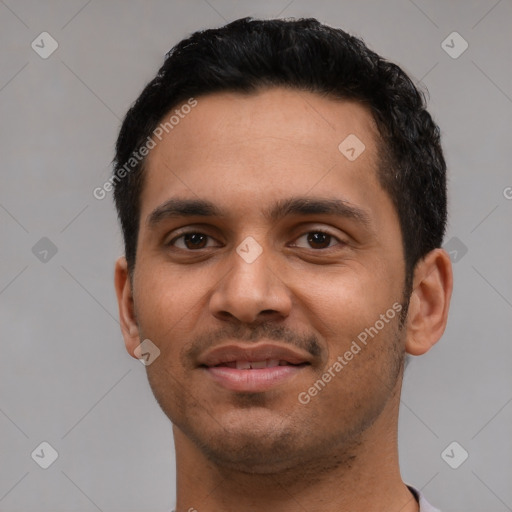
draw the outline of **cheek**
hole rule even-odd
[[[391,307],[395,301],[400,300],[400,295],[395,288],[376,266],[372,272],[360,266],[356,270],[355,265],[351,268],[339,268],[326,272],[320,272],[310,276],[306,272],[301,275],[301,291],[297,293],[304,309],[303,314],[307,315],[310,323],[328,340],[337,339],[346,340],[354,338],[364,329],[371,326]]]
[[[194,280],[185,280],[183,276],[178,273],[172,273],[167,269],[161,272],[158,267],[154,266],[149,270],[139,272],[135,298],[135,307],[141,337],[149,338],[163,351],[178,349],[177,343],[172,343],[172,339],[182,339],[182,335],[189,336],[193,333],[194,317],[194,310],[201,307],[201,298],[205,292],[205,288],[201,286],[202,281]]]
[[[349,403],[358,404],[362,397],[372,397],[378,401],[383,383],[388,387],[393,386],[400,357],[400,343],[397,338],[400,302],[399,286],[388,284],[381,275],[376,277],[375,273],[334,272],[324,279],[315,279],[316,286],[308,286],[308,279],[304,283],[304,296],[306,301],[303,305],[307,321],[324,339],[327,352],[327,359],[316,375],[316,379],[327,380],[330,391],[321,393],[326,401],[333,401],[333,406],[342,407],[337,401],[340,396]]]
[[[398,315],[390,304],[382,308],[376,308],[373,313],[364,309],[364,304],[351,304],[346,308],[341,307],[336,311],[331,307],[332,314],[330,318],[320,319],[325,324],[317,329],[329,327],[329,331],[325,333],[328,352],[327,360],[306,385],[303,390],[311,399],[311,405],[318,414],[324,418],[323,422],[339,423],[348,429],[357,417],[361,429],[372,422],[378,415],[384,406],[397,383],[403,351],[400,340],[397,336]],[[380,319],[380,313],[385,314],[391,310],[387,324]],[[332,418],[328,421],[325,414],[326,410],[331,411],[336,419]]]
[[[187,381],[189,368],[184,368],[180,356],[183,347],[193,336],[197,327],[197,312],[202,306],[201,298],[205,289],[198,286],[197,280],[185,280],[183,276],[170,272],[168,267],[163,271],[159,271],[157,266],[153,265],[147,272],[140,272],[138,288],[136,308],[141,339],[149,338],[161,352],[151,365],[146,367],[149,384],[158,403],[171,420],[175,423],[184,414],[192,395],[187,386]],[[196,402],[197,398],[194,393],[192,403]]]

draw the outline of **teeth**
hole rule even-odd
[[[272,360],[268,360],[258,361],[238,361],[230,363],[226,363],[227,366],[235,368],[244,370],[249,369],[263,369],[269,367],[274,367],[281,366],[290,364],[285,361],[281,361],[276,359]]]

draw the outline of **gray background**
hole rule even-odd
[[[120,332],[113,286],[113,262],[123,251],[111,197],[96,201],[91,192],[108,178],[116,135],[124,113],[160,65],[166,50],[194,30],[219,25],[239,17],[312,16],[362,37],[371,48],[399,64],[430,92],[430,110],[441,127],[449,170],[450,218],[447,240],[454,257],[455,287],[447,332],[429,354],[412,360],[406,371],[399,429],[401,466],[404,480],[422,489],[430,501],[444,511],[500,512],[512,509],[512,381],[511,362],[512,302],[511,231],[512,195],[511,152],[512,88],[512,1],[464,1],[316,1],[292,0],[251,2],[222,0],[166,1],[64,1],[0,0],[0,219],[1,223],[0,312],[0,511],[167,511],[174,503],[174,462],[170,425],[150,392],[143,365],[126,354]],[[48,469],[42,469],[30,456],[43,440],[51,444],[60,455]],[[42,59],[30,45],[45,30],[60,44],[50,58]],[[440,455],[455,440],[470,454],[468,460],[453,470]],[[455,30],[470,44],[459,58],[452,58],[440,44]],[[449,452],[452,463],[461,458],[461,447]],[[49,238],[58,251],[53,255],[47,243]],[[460,50],[460,40],[446,43]]]

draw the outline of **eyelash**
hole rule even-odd
[[[167,247],[172,247],[176,241],[182,238],[187,235],[202,235],[207,237],[213,239],[213,237],[205,233],[198,231],[192,231],[192,230],[181,233],[165,244]],[[334,235],[326,231],[320,230],[310,230],[300,235],[297,239],[301,238],[306,235],[311,234],[321,234],[326,235],[330,237],[339,243],[335,245],[347,245],[347,243]],[[177,248],[177,249],[189,252],[197,252],[205,248],[200,248],[196,250],[192,249],[182,248]],[[327,251],[331,249],[336,246],[331,246],[321,249],[310,249],[315,252],[323,251]]]

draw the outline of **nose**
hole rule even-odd
[[[232,266],[225,276],[220,280],[210,298],[210,311],[217,318],[225,321],[235,319],[248,324],[260,321],[282,320],[290,314],[292,302],[289,289],[277,274],[277,269],[271,268],[272,258],[269,249],[264,249],[253,261],[234,251],[231,257]]]

